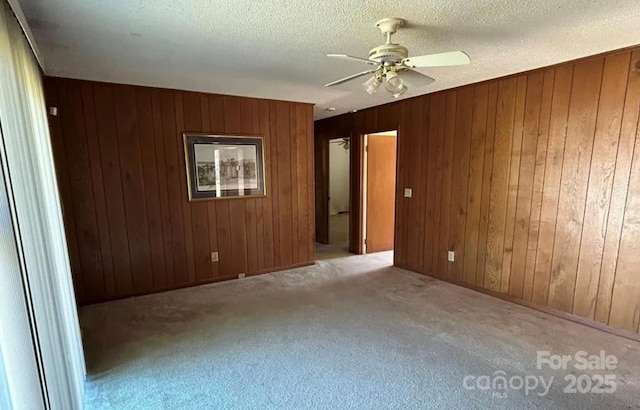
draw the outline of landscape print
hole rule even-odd
[[[263,136],[250,135],[216,135],[184,133],[183,138],[185,153],[185,162],[187,178],[187,191],[189,200],[200,200],[255,197],[266,196]]]
[[[196,187],[198,192],[203,192],[227,190],[235,190],[242,191],[246,189],[259,189],[257,166],[258,161],[256,145],[195,144],[194,148],[197,177]]]

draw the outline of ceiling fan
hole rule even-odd
[[[402,45],[391,42],[391,37],[404,23],[404,19],[394,18],[386,18],[377,22],[376,27],[386,36],[386,43],[372,49],[369,53],[369,59],[342,54],[327,54],[328,57],[362,62],[374,66],[368,70],[328,83],[325,87],[335,86],[365,76],[371,76],[362,85],[370,95],[374,94],[382,83],[385,82],[385,89],[395,98],[401,96],[407,89],[405,81],[416,88],[426,86],[436,81],[433,78],[414,70],[414,68],[463,65],[470,64],[470,57],[462,51],[456,51],[412,57],[408,57],[408,49]]]

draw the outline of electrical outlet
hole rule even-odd
[[[245,278],[245,273],[240,273],[239,275],[238,273],[238,278],[241,279]]]
[[[450,262],[454,262],[455,260],[455,252],[453,251],[448,251],[448,261]]]
[[[219,260],[218,252],[211,252],[211,262],[218,262]]]
[[[412,196],[412,189],[410,188],[405,188],[404,191],[404,197],[409,198],[413,197]]]

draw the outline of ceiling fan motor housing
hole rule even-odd
[[[386,44],[373,48],[369,53],[369,59],[377,62],[382,64],[389,63],[400,64],[404,59],[408,57],[408,50],[406,47],[396,44]]]

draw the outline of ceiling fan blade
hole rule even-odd
[[[453,66],[470,64],[470,59],[468,55],[461,51],[454,51],[442,53],[411,57],[407,58],[403,60],[402,64],[410,68],[423,67]]]
[[[372,74],[376,72],[376,70],[367,70],[341,79],[324,85],[326,86],[324,87],[328,87],[341,84],[352,80],[363,76]]]
[[[372,65],[379,65],[379,63],[375,61],[366,59],[364,58],[356,57],[348,55],[342,54],[327,54],[327,57],[343,59],[361,62]]]
[[[429,76],[414,70],[406,68],[401,71],[401,78],[407,82],[414,87],[418,88],[426,86],[431,84],[436,80]]]

